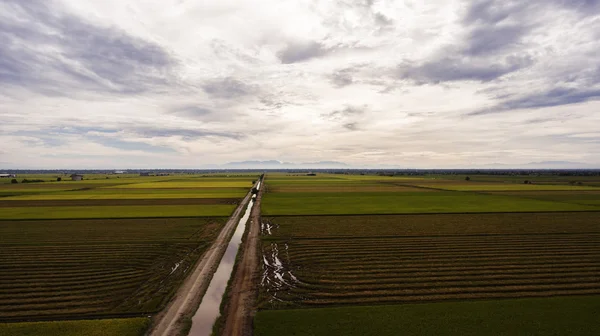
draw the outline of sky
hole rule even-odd
[[[102,0],[0,0],[0,168],[200,168],[206,165],[248,160],[278,160],[290,162],[340,161],[356,167],[394,166],[401,168],[448,168],[521,166],[531,162],[565,161],[600,169],[600,0],[439,0],[435,1],[381,0]]]

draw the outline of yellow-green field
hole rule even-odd
[[[144,335],[148,325],[148,319],[114,319],[84,320],[91,317],[144,316],[156,313],[165,306],[189,270],[206,250],[221,229],[227,218],[251,188],[259,174],[231,176],[221,174],[209,175],[176,175],[156,177],[100,175],[86,174],[83,181],[56,181],[56,175],[19,176],[18,183],[0,183],[0,320],[0,331],[0,335]],[[78,321],[17,323],[23,321],[82,318]],[[45,180],[37,183],[21,183],[22,178]]]

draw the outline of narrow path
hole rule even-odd
[[[182,330],[188,327],[191,322],[186,319],[191,318],[201,301],[202,296],[209,284],[211,278],[219,263],[219,262],[227,247],[229,239],[250,199],[251,193],[249,192],[235,210],[223,228],[214,242],[197,264],[190,276],[186,278],[169,304],[162,312],[155,317],[155,322],[149,334],[152,336],[173,336],[180,335]]]
[[[251,221],[248,227],[248,233],[246,239],[243,243],[243,253],[235,272],[230,293],[225,311],[225,322],[222,335],[233,336],[252,335],[253,329],[253,319],[256,312],[256,303],[258,292],[259,266],[260,226],[261,221],[260,208],[263,191],[265,190],[263,181],[263,186],[259,191],[254,204],[251,215]]]

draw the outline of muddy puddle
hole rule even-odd
[[[246,209],[244,214],[240,220],[231,239],[205,294],[199,307],[192,319],[192,325],[188,336],[207,336],[211,335],[214,322],[220,314],[220,307],[227,285],[232,273],[237,253],[239,249],[246,226],[249,219],[252,207],[254,203],[254,195]],[[261,186],[259,181],[256,188]]]

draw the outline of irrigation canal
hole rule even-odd
[[[240,220],[231,239],[205,294],[198,309],[192,319],[192,325],[188,336],[210,336],[212,331],[213,326],[220,313],[221,302],[233,270],[236,258],[254,203],[254,195],[248,204],[244,214]],[[260,187],[260,180],[256,186],[257,191]]]

